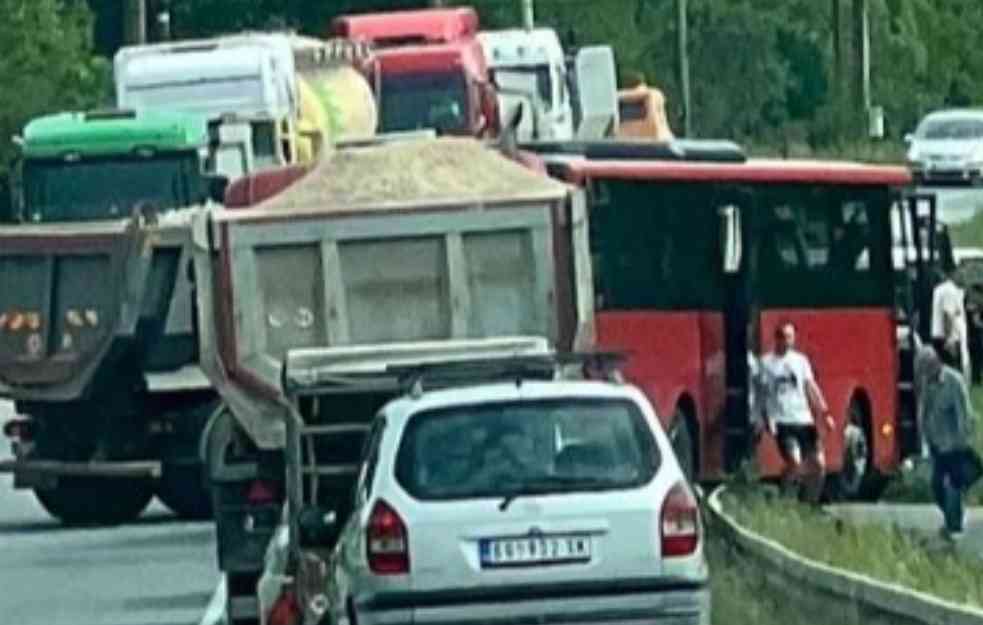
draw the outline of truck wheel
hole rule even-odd
[[[53,516],[68,525],[89,524],[117,524],[129,522],[139,517],[150,501],[153,495],[152,483],[144,480],[85,478],[62,478],[55,489],[35,490],[35,494],[41,505]]]
[[[157,488],[157,495],[164,504],[182,519],[191,520],[203,520],[210,519],[212,515],[211,493],[202,477],[203,469],[201,464],[187,465],[164,464],[162,476]]]

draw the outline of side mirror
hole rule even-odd
[[[742,259],[742,235],[740,219],[740,208],[735,205],[727,205],[719,209],[718,213],[720,217],[721,229],[720,236],[722,260],[722,269],[724,273],[729,275],[739,273]]]
[[[903,140],[905,144],[910,146],[913,142],[915,138],[914,134],[912,133],[908,133],[904,135]]]
[[[206,179],[208,198],[214,202],[219,204],[223,204],[225,200],[225,193],[229,183],[229,177],[218,174],[206,175]]]
[[[314,506],[307,506],[301,509],[298,519],[300,545],[313,546],[332,546],[337,541],[341,529],[338,525],[336,512],[332,510],[327,510]]]

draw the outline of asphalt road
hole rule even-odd
[[[937,197],[941,220],[946,223],[952,225],[970,220],[978,210],[983,209],[983,189],[977,188],[955,187],[922,187],[918,191],[935,193]]]
[[[936,506],[925,504],[852,504],[829,506],[827,510],[836,516],[852,523],[867,524],[878,524],[921,532],[930,537],[935,537],[942,525],[942,514]],[[964,536],[957,545],[957,550],[983,558],[983,508],[969,508],[966,512]]]
[[[0,622],[21,625],[198,625],[207,609],[216,585],[214,531],[210,523],[186,523],[177,521],[166,509],[156,502],[136,524],[111,528],[65,529],[45,514],[29,491],[13,491],[10,475],[0,476]],[[10,405],[0,401],[0,424],[11,415]],[[1,442],[0,457],[10,456],[5,440]]]

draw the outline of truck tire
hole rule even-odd
[[[146,480],[94,478],[62,478],[55,489],[34,490],[36,497],[45,510],[67,525],[92,524],[119,524],[129,522],[139,517],[152,498],[153,494],[152,484]]]
[[[190,465],[164,464],[161,479],[157,487],[157,494],[161,501],[181,519],[190,520],[206,520],[212,518],[212,509],[211,494],[203,478],[203,467],[199,464]]]
[[[209,423],[220,407],[220,402],[213,400],[202,403],[182,414],[182,422],[186,426],[181,436],[175,437],[165,447],[162,453],[164,459],[162,475],[157,488],[157,495],[164,504],[182,519],[191,520],[204,520],[212,518],[212,506],[210,486],[201,454],[201,439],[205,435]]]

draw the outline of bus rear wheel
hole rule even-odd
[[[870,438],[870,419],[862,403],[855,398],[849,406],[847,423],[843,435],[843,464],[840,472],[831,477],[830,497],[839,500],[876,500],[886,487],[887,479],[875,469],[873,462],[873,456]]]
[[[696,474],[696,456],[694,446],[694,434],[688,417],[682,407],[677,407],[673,420],[668,432],[669,439],[678,463],[686,479],[693,484]]]

